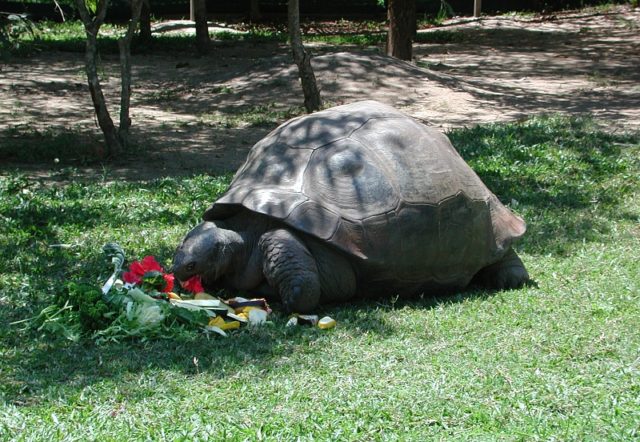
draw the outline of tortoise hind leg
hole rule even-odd
[[[486,287],[499,290],[508,289],[515,289],[521,287],[530,281],[528,273],[519,257],[513,249],[510,249],[501,260],[495,263],[481,269],[473,278],[473,282]]]

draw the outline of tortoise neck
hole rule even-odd
[[[234,253],[229,265],[226,280],[227,284],[236,290],[253,290],[261,284],[263,279],[261,254],[257,243],[262,235],[273,227],[275,223],[266,217],[247,212],[242,212],[226,220],[222,223],[217,223],[221,227],[233,232]]]
[[[242,211],[237,214],[220,222],[216,222],[220,227],[230,230],[236,233],[235,241],[239,246],[233,264],[235,268],[242,268],[249,262],[257,251],[257,247],[260,237],[274,226],[275,222],[269,219],[268,217],[247,211]]]

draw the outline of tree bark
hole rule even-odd
[[[119,51],[120,55],[121,79],[121,93],[120,120],[118,133],[123,150],[128,147],[129,137],[129,129],[131,125],[130,112],[131,82],[131,52],[130,47],[140,17],[143,0],[131,0],[131,17],[125,35],[118,40]]]
[[[480,17],[481,15],[481,0],[474,0],[474,9],[473,16],[476,17]]]
[[[249,18],[252,22],[261,20],[262,16],[260,9],[259,0],[249,0]]]
[[[151,42],[152,38],[151,25],[151,20],[150,5],[149,0],[143,0],[141,12],[140,17],[140,22],[139,37],[140,41],[143,45],[147,45]]]
[[[84,0],[76,0],[76,4],[82,21],[84,25],[87,38],[85,56],[85,66],[89,88],[99,127],[103,132],[107,146],[107,155],[113,155],[122,151],[123,146],[107,107],[97,69],[98,61],[97,38],[100,26],[103,24],[109,0],[100,0],[97,5],[95,17],[92,17],[86,7]]]
[[[199,53],[204,54],[208,52],[210,43],[210,38],[208,28],[206,4],[206,0],[194,0],[195,29],[196,31],[196,47]]]
[[[99,0],[96,9],[95,17],[91,14],[87,8],[84,0],[76,0],[76,5],[85,29],[87,40],[86,44],[85,65],[88,83],[99,126],[104,134],[107,147],[107,156],[113,156],[119,154],[127,147],[131,122],[129,115],[130,105],[131,83],[130,47],[140,15],[143,0],[132,0],[132,16],[125,35],[118,40],[118,44],[120,52],[121,78],[121,92],[119,128],[116,128],[108,110],[98,74],[98,58],[97,39],[100,27],[104,22],[109,0]]]
[[[308,113],[319,110],[322,105],[322,103],[315,76],[311,64],[311,56],[306,52],[302,42],[299,19],[299,0],[288,0],[288,25],[293,57],[294,61],[298,67],[298,71],[302,86],[304,97],[304,106]]]
[[[405,60],[412,60],[412,45],[416,30],[416,0],[388,0],[388,19],[389,25],[387,37],[387,54],[394,57]]]

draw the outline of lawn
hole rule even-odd
[[[175,245],[213,199],[228,186],[229,176],[198,176],[141,182],[112,182],[107,168],[101,181],[45,184],[17,173],[0,178],[0,440],[470,440],[631,440],[640,436],[640,134],[609,134],[587,120],[553,116],[451,131],[452,142],[493,191],[528,221],[528,232],[517,248],[537,285],[516,291],[492,292],[472,290],[449,297],[424,296],[408,302],[390,296],[373,302],[324,307],[319,313],[337,319],[336,329],[284,328],[287,318],[276,311],[269,326],[242,329],[224,338],[186,330],[166,335],[166,339],[132,340],[98,345],[87,337],[74,343],[55,333],[42,333],[10,323],[33,315],[48,304],[65,281],[103,282],[110,272],[100,249],[105,242],[118,241],[132,258],[152,254],[168,265]]]

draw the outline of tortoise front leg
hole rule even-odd
[[[321,285],[316,262],[306,246],[292,233],[284,229],[276,229],[262,235],[259,240],[259,247],[263,256],[263,272],[269,284],[280,296],[286,310],[290,312],[305,313],[314,310],[319,304],[321,292]]]

